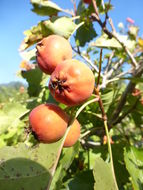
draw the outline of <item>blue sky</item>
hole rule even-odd
[[[41,20],[44,19],[31,11],[32,5],[31,7],[30,0],[13,0],[11,1],[1,0],[0,5],[0,61],[0,83],[6,83],[12,81],[17,81],[21,80],[16,76],[16,73],[19,69],[19,65],[21,61],[21,58],[18,51],[19,46],[24,37],[23,32],[23,31],[28,29],[35,25]],[[112,0],[112,4],[114,5],[114,10],[110,12],[110,16],[112,17],[114,24],[117,28],[118,23],[121,22],[125,23],[127,17],[131,17],[140,28],[140,34],[143,38],[143,10],[142,12],[143,4],[143,0]],[[55,2],[63,8],[67,8],[71,9],[72,7],[71,0],[54,0],[54,2]]]

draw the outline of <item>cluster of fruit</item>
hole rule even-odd
[[[87,100],[91,95],[94,89],[95,78],[92,72],[88,66],[81,62],[72,58],[72,48],[69,42],[64,38],[60,36],[56,35],[50,35],[39,42],[36,47],[37,49],[37,62],[41,70],[45,73],[50,75],[49,88],[51,93],[55,100],[68,106],[75,106],[80,104]],[[52,104],[48,103],[44,104],[38,106],[32,110],[29,117],[30,125],[33,131],[36,135],[39,140],[45,143],[51,143],[57,141],[63,137],[68,126],[69,117],[59,106]],[[64,147],[69,147],[73,145],[78,139],[80,135],[80,126],[79,121],[75,120],[72,125],[69,131],[64,143]]]

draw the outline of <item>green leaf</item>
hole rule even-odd
[[[32,148],[28,148],[25,144],[20,144],[16,147],[3,147],[0,151],[0,189],[3,190],[11,190],[9,189],[18,190],[31,190],[31,186],[33,190],[38,190],[42,189],[45,190],[48,184],[55,161],[57,157],[58,150],[61,143],[61,141],[56,142],[58,143],[46,144],[41,144],[37,146]]]
[[[51,30],[51,33],[63,36],[64,37],[67,39],[82,25],[82,23],[78,24],[78,25],[74,23],[72,19],[67,17],[62,17],[57,19],[53,22],[49,21],[51,20],[44,21],[44,24],[47,30],[48,29],[50,32]]]
[[[57,13],[62,11],[62,10],[58,5],[51,1],[45,0],[31,0],[31,2],[33,6],[33,7],[32,11],[42,16],[48,16],[46,15],[50,16],[58,14]]]
[[[135,190],[142,190],[143,188],[143,149],[138,149],[134,147],[129,147],[124,150],[124,157],[127,169],[131,177],[131,181],[133,185],[134,189]]]
[[[103,103],[105,111],[107,111],[109,107],[113,100],[114,95],[114,91],[115,90],[111,89],[109,90],[103,94],[101,96]]]
[[[93,38],[97,36],[96,31],[95,31],[92,23],[86,23],[80,27],[77,31],[76,35],[75,39],[76,37],[76,44],[79,46],[83,46],[88,42],[90,42]]]
[[[95,159],[94,175],[95,182],[94,189],[97,190],[115,190],[116,188],[113,177],[112,178],[112,173],[111,168],[109,163],[103,162],[105,161],[101,158],[99,157]]]
[[[92,172],[92,170],[88,170],[90,171],[85,171],[81,172],[73,177],[73,178],[68,181],[65,186],[66,186],[68,190],[81,190],[79,189],[86,190],[93,190],[94,184],[94,180]]]
[[[43,74],[43,72],[38,68],[34,69],[33,69],[26,71],[21,71],[21,74],[24,79],[26,79],[26,80],[28,83],[28,92],[29,96],[33,96],[37,97],[41,91],[43,86],[44,86],[46,82],[48,79],[48,75]]]
[[[96,41],[90,44],[91,46],[95,46],[97,47],[111,49],[109,48],[118,49],[122,49],[122,47],[118,41],[114,38],[110,39],[108,38],[107,34],[104,33],[103,35],[99,37]],[[128,36],[124,35],[117,34],[119,35],[117,35],[120,40],[129,48],[127,49],[133,50],[135,47],[136,43],[134,40],[130,40],[129,41]]]
[[[115,172],[116,178],[118,185],[119,189],[123,189],[123,186],[130,181],[128,179],[129,176],[128,171],[126,169],[124,161],[123,148],[124,150],[125,144],[123,143],[114,144],[116,143],[112,144],[112,150],[114,165]],[[90,167],[92,168],[94,167],[96,158],[100,156],[102,159],[107,160],[109,159],[108,149],[107,144],[105,145],[100,146],[93,148],[90,152]]]

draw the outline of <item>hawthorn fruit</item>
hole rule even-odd
[[[39,67],[43,72],[47,74],[51,74],[55,69],[57,65],[58,64],[62,61],[67,59],[71,59],[72,57],[72,49],[70,43],[64,38],[58,35],[51,35],[47,37],[42,39],[37,45],[36,47],[37,51],[36,56],[37,62],[39,66]]]
[[[52,143],[57,141],[63,137],[67,128],[68,122],[68,117],[66,113],[59,107],[56,105],[48,103],[49,104],[42,104],[38,106],[32,110],[29,116],[29,120],[30,126],[38,139],[40,141],[44,143]]]
[[[49,84],[49,88],[52,95],[57,101],[69,106],[73,106],[78,105],[82,103],[88,99],[91,95],[94,89],[95,79],[93,74],[89,67],[83,63],[77,60],[73,59],[68,59],[57,65],[57,66],[54,72],[52,73]]]
[[[64,147],[70,147],[74,145],[76,143],[80,136],[80,125],[78,121],[76,120],[75,120],[72,125],[69,131],[65,140],[63,148]]]

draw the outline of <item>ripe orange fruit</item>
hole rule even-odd
[[[72,57],[72,49],[70,43],[64,38],[58,35],[51,35],[47,37],[42,39],[37,45],[36,47],[37,49],[37,54],[36,59],[37,57],[37,62],[41,70],[47,74],[51,74],[55,69],[57,65],[58,64],[62,61],[67,59],[71,59]]]
[[[80,136],[80,125],[78,121],[76,120],[75,120],[70,129],[68,133],[64,143],[64,147],[70,147],[74,145],[76,143]]]
[[[49,88],[53,97],[59,102],[63,103],[69,106],[74,106],[82,103],[90,97],[93,91],[95,82],[95,79],[93,74],[89,67],[83,63],[77,60],[72,59],[68,59],[57,65],[57,66],[54,72],[52,73],[49,84]]]
[[[63,137],[67,128],[68,122],[68,117],[66,113],[59,107],[57,105],[51,104],[41,104],[32,110],[29,116],[29,120],[32,130],[36,135],[39,140],[45,143],[52,143],[57,141]]]

